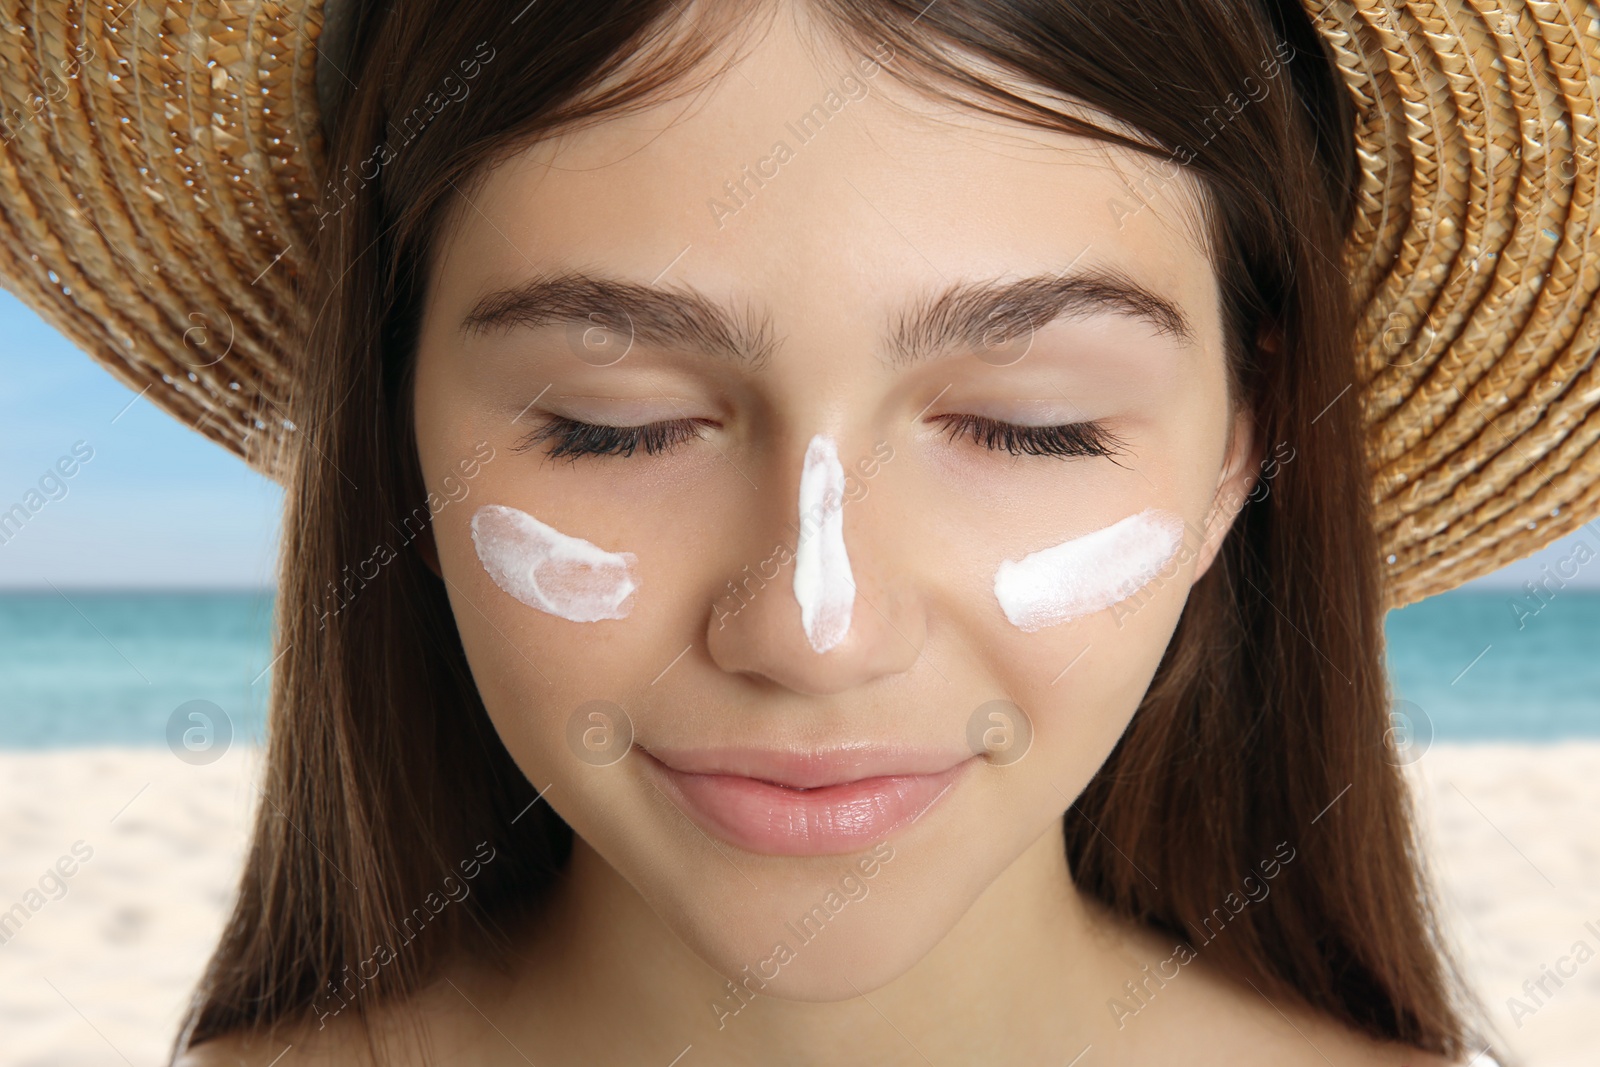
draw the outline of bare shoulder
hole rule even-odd
[[[418,1067],[441,1062],[472,1062],[483,1041],[471,1013],[462,1010],[459,986],[472,987],[465,971],[448,972],[403,1000],[377,1002],[363,1015],[353,1010],[329,1012],[296,1024],[280,1024],[268,1031],[229,1033],[192,1047],[176,1060],[173,1067],[378,1067]]]
[[[369,1028],[359,1016],[353,1014],[339,1018],[329,1017],[299,1025],[279,1024],[269,1030],[232,1032],[193,1046],[175,1061],[173,1067],[334,1067],[340,1065],[367,1067],[376,1063],[369,1037]],[[386,1059],[382,1062],[409,1065],[423,1061],[402,1056]],[[373,1030],[381,1031],[388,1021],[389,1012],[371,1020]]]
[[[1103,919],[1105,930],[1116,924],[1127,950],[1112,998],[1107,1001],[1110,1022],[1106,1043],[1123,1047],[1128,1058],[1140,1062],[1182,1062],[1195,1065],[1225,1064],[1229,1067],[1279,1067],[1286,1064],[1306,1064],[1315,1067],[1468,1067],[1464,1064],[1411,1046],[1377,1038],[1249,978],[1236,979],[1213,967],[1205,950],[1117,920]],[[1478,1060],[1471,1067],[1495,1067],[1489,1060]]]
[[[1296,1034],[1298,1041],[1290,1041],[1285,1034],[1285,1046],[1300,1048],[1310,1055],[1306,1062],[1320,1062],[1325,1058],[1339,1067],[1457,1067],[1464,1067],[1454,1060],[1411,1046],[1375,1038],[1332,1019],[1303,1014],[1293,1020],[1300,1032]]]
[[[190,1048],[175,1060],[173,1067],[268,1067],[272,1062],[272,1054],[267,1051],[269,1045],[248,1035],[229,1034]],[[286,1045],[280,1044],[277,1052],[283,1052]]]
[[[191,1048],[176,1060],[173,1067],[332,1067],[337,1064],[365,1065],[373,1062],[361,1043],[350,1033],[342,1039],[336,1035],[274,1034],[235,1033],[221,1036]]]
[[[1330,1016],[1307,1008],[1266,997],[1259,990],[1224,979],[1218,985],[1233,988],[1226,995],[1235,1002],[1230,1029],[1264,1064],[1304,1063],[1340,1067],[1466,1067],[1457,1061],[1406,1044],[1378,1038]]]

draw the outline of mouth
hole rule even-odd
[[[750,750],[653,751],[639,748],[660,788],[703,830],[746,851],[775,856],[815,856],[851,853],[915,822],[947,795],[978,756],[905,750],[856,749],[798,755]]]

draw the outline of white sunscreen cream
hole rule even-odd
[[[1102,610],[1126,599],[1149,582],[1176,554],[1185,528],[1180,515],[1148,508],[1092,533],[1031,553],[1019,561],[1004,560],[996,571],[994,593],[1011,624],[1030,632]]]
[[[633,554],[608,552],[583,539],[566,535],[524,512],[510,507],[490,504],[480,507],[471,518],[472,537],[479,559],[493,581],[515,599],[531,607],[576,623],[625,618],[631,609],[630,597],[638,585],[633,572],[637,559]]]
[[[845,639],[852,615],[855,585],[843,537],[842,510],[846,478],[833,441],[820,433],[811,439],[804,458],[799,489],[800,534],[795,555],[794,593],[801,609],[802,624],[811,645],[818,654],[827,651]]]

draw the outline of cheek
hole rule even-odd
[[[524,512],[498,503],[480,506],[470,519],[475,554],[488,575],[502,591],[524,605],[570,622],[585,623],[624,619],[629,615],[638,585],[637,558],[633,553],[610,551],[584,539],[557,529]]]
[[[989,569],[987,585],[974,596],[979,608],[971,613],[974,644],[987,656],[987,669],[1026,716],[1033,735],[1031,760],[1019,761],[1020,779],[1050,778],[1049,788],[1031,791],[1052,805],[1076,796],[1116,744],[1138,706],[1170,642],[1193,579],[1201,531],[1171,513],[1170,536],[1145,550],[1116,552],[1121,561],[1088,559],[1095,535],[1066,542],[1050,567],[1018,568],[1019,552]],[[1005,600],[1007,574],[1013,581],[1009,616]],[[1059,622],[1046,622],[1051,612],[1066,618]]]
[[[497,730],[525,772],[541,784],[603,761],[610,734],[627,739],[631,714],[651,706],[667,690],[651,687],[669,668],[694,669],[684,648],[703,639],[716,592],[733,570],[708,561],[721,558],[716,539],[726,525],[712,521],[715,507],[656,507],[638,498],[624,511],[590,493],[562,492],[558,483],[529,484],[504,472],[486,469],[468,506],[444,509],[436,522],[435,537],[458,631],[476,684]],[[600,702],[609,708],[610,722],[589,728]],[[680,511],[698,518],[688,521],[667,520]]]
[[[1049,736],[1081,737],[1083,730],[1098,732],[1102,723],[1109,724],[1118,734],[1135,711],[1166,650],[1185,601],[1188,586],[1181,573],[1168,581],[1153,580],[1145,589],[1148,598],[1141,602],[1132,598],[1101,612],[1064,624],[1030,632],[1021,631],[1000,615],[997,605],[983,640],[990,651],[991,670],[1010,695],[1034,716],[1041,741]]]
[[[1108,611],[1031,633],[1016,629],[994,608],[995,619],[982,639],[989,649],[989,673],[1016,708],[1008,713],[1023,718],[1029,735],[1027,752],[996,768],[1012,818],[1021,826],[1053,820],[1078,797],[1112,752],[1133,717],[1166,650],[1182,606],[1185,590],[1175,581],[1160,588],[1137,612],[1118,621]],[[975,740],[969,724],[969,746]]]
[[[1032,632],[1122,606],[1152,584],[1175,558],[1185,529],[1180,516],[1160,509],[1145,509],[1101,529],[1027,554],[1019,560],[1005,559],[997,569],[992,591],[1009,621],[1023,631]]]

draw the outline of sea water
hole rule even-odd
[[[172,719],[190,701],[205,701],[223,711],[235,743],[261,741],[272,675],[271,592],[98,592],[93,591],[0,592],[0,747],[25,748],[119,745],[168,746]],[[1600,736],[1600,592],[1568,589],[1534,598],[1511,589],[1502,591],[1456,590],[1387,615],[1387,658],[1392,690],[1410,719],[1436,741],[1550,740]]]
[[[0,592],[0,747],[31,748],[114,745],[166,746],[169,721],[180,706],[201,699],[223,710],[234,743],[261,741],[270,680],[272,595],[267,592],[92,592],[48,589],[40,592]]]

